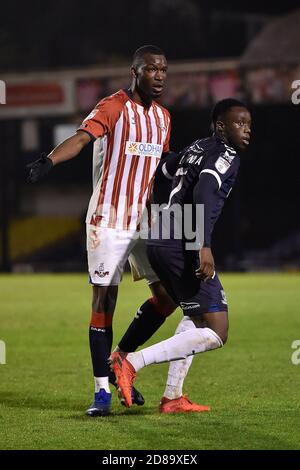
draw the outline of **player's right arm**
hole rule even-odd
[[[44,176],[49,173],[53,166],[57,164],[71,159],[78,155],[83,148],[91,141],[91,137],[88,133],[80,131],[76,131],[78,132],[60,144],[47,156],[44,154],[37,160],[26,166],[30,170],[28,178],[28,181],[34,183],[41,179]]]
[[[27,166],[30,170],[28,180],[33,183],[37,181],[47,174],[51,170],[53,166],[65,161],[69,160],[77,156],[80,152],[91,140],[95,140],[111,131],[120,115],[122,107],[127,98],[121,93],[117,93],[101,100],[96,107],[86,118],[76,133],[71,137],[67,139],[55,148],[48,156],[43,155],[37,160]]]
[[[71,159],[77,156],[84,147],[91,141],[91,137],[87,132],[77,131],[77,133],[67,139],[56,147],[48,156],[52,161],[53,167],[57,164]]]

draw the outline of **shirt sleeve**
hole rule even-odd
[[[181,156],[181,154],[177,154],[171,151],[166,154],[163,154],[158,168],[159,170],[165,178],[172,180],[176,172]]]
[[[193,197],[194,203],[204,205],[204,240],[203,247],[211,247],[211,237],[213,226],[213,221],[214,219],[213,214],[218,196],[217,197],[218,189],[218,182],[216,178],[213,178],[204,172],[202,172],[198,181],[194,188]]]
[[[211,236],[216,218],[216,208],[218,205],[218,214],[221,211],[225,201],[224,197],[220,197],[220,189],[223,183],[227,181],[231,188],[233,184],[239,167],[239,155],[230,147],[226,146],[218,150],[214,149],[211,155],[209,155],[199,175],[199,179],[194,188],[193,199],[196,204],[204,204],[204,247],[211,247]]]
[[[163,152],[166,153],[170,151],[170,143],[169,145],[170,140],[171,126],[171,120],[169,115],[169,122],[166,136],[163,147]]]
[[[116,95],[112,95],[111,97],[107,97],[100,101],[94,109],[84,120],[78,130],[86,132],[91,136],[92,140],[96,140],[96,139],[105,135],[111,132],[120,116],[124,104],[120,98]]]
[[[203,174],[209,174],[213,176],[216,180],[218,184],[218,189],[220,189],[223,182],[225,181],[235,173],[238,171],[239,165],[239,157],[235,151],[229,147],[222,151],[216,152],[214,150],[214,153],[208,157],[200,173],[199,178]]]

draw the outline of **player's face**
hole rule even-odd
[[[245,107],[233,107],[227,111],[225,115],[223,120],[224,124],[224,130],[223,128],[224,136],[230,145],[236,149],[240,151],[244,151],[248,146],[250,141],[251,129],[251,116],[249,112]]]
[[[136,67],[134,71],[136,80],[136,85],[138,90],[143,94],[153,99],[159,98],[162,93],[167,73],[167,62],[165,56],[148,53],[143,56],[143,62]]]

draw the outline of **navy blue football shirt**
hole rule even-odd
[[[211,244],[211,235],[215,224],[222,210],[224,203],[234,184],[239,169],[240,159],[235,149],[227,144],[217,134],[211,137],[197,140],[187,147],[178,155],[169,155],[161,161],[156,173],[154,185],[154,202],[158,204],[166,203],[164,209],[160,209],[152,227],[148,244],[156,244],[163,245],[171,243],[180,243],[187,240],[186,233],[186,228],[190,228],[190,233],[202,230],[203,234],[200,244],[209,248]],[[195,212],[197,207],[204,206],[204,217],[201,227],[197,226],[197,218]],[[165,215],[169,210],[170,224],[170,229],[164,232],[162,220]],[[178,240],[175,229],[177,223],[180,227],[182,236]]]

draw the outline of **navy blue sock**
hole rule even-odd
[[[164,323],[166,316],[158,312],[154,305],[153,299],[148,299],[138,310],[136,316],[131,323],[119,343],[120,349],[126,352],[131,352],[135,351],[138,347],[146,342],[160,327]]]
[[[111,351],[112,341],[112,327],[101,328],[90,326],[89,333],[89,338],[91,357],[92,358],[93,372],[95,377],[104,377],[109,376],[110,370],[108,364],[108,359],[110,355]]]

